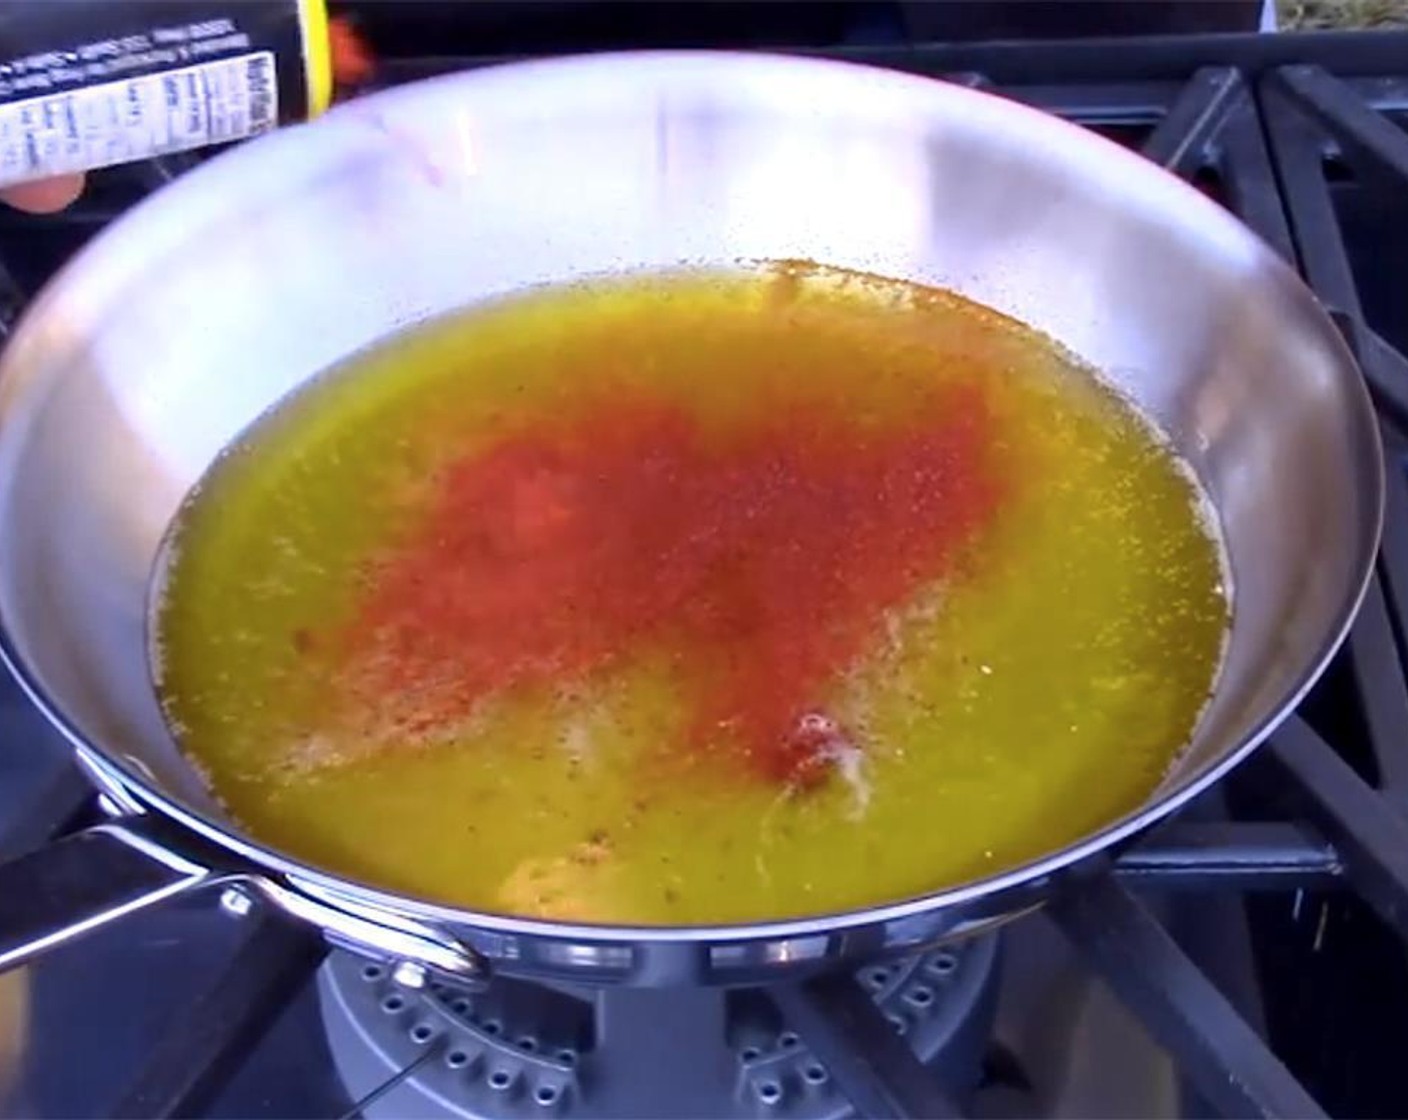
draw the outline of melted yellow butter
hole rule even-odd
[[[896,900],[991,873],[1069,843],[1139,804],[1189,737],[1214,681],[1229,616],[1219,557],[1189,474],[1128,404],[1030,330],[951,295],[808,267],[776,266],[751,274],[649,278],[538,292],[419,328],[350,361],[275,410],[213,467],[179,517],[153,625],[157,685],[172,727],[236,818],[259,839],[315,864],[389,888],[480,909],[593,921],[674,924],[774,919]],[[768,401],[843,401],[861,423],[884,423],[928,384],[959,374],[983,377],[1001,434],[999,451],[1023,484],[975,548],[974,577],[932,587],[888,620],[879,650],[819,697],[860,730],[860,765],[806,795],[728,779],[702,758],[684,778],[642,789],[635,765],[644,744],[681,733],[681,706],[668,668],[642,657],[585,693],[499,697],[469,727],[371,752],[307,734],[308,716],[327,681],[292,636],[348,614],[358,566],[375,547],[413,523],[435,466],[547,412],[571,408],[588,385],[646,385],[719,425]]]

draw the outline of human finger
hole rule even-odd
[[[0,189],[0,200],[15,208],[31,213],[51,213],[64,209],[77,199],[84,187],[85,175],[77,173],[13,185]]]

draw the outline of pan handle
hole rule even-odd
[[[145,834],[142,815],[101,824],[56,841],[0,865],[0,973],[122,917],[213,881],[217,876],[212,870],[173,852]]]
[[[397,971],[412,987],[421,985],[428,970],[473,986],[483,983],[489,972],[486,960],[460,939],[406,918],[341,900],[321,899],[312,888],[281,882],[250,869],[233,868],[215,852],[206,863],[190,857],[195,843],[172,845],[162,820],[142,812],[104,823],[56,841],[0,865],[0,973],[118,919],[186,892],[214,885],[233,890],[246,901],[257,896],[317,930],[333,944],[399,962]]]

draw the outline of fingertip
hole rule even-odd
[[[32,213],[40,214],[57,212],[72,204],[81,194],[85,184],[85,175],[73,174],[32,182],[20,184],[0,190],[0,199],[17,209]]]

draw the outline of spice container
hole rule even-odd
[[[321,114],[331,101],[333,78],[328,19],[324,0],[9,0],[0,6],[0,187],[244,139]]]

